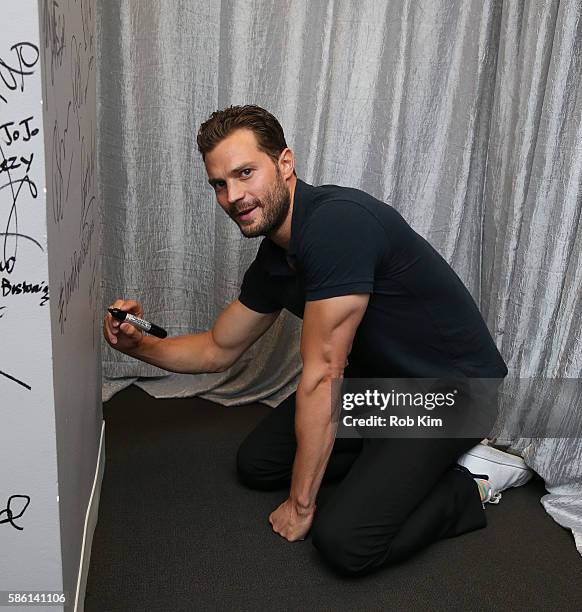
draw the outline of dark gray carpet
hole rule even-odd
[[[260,404],[227,408],[198,398],[156,400],[133,385],[103,405],[106,424],[106,465],[97,526],[94,537],[85,604],[86,612],[124,611],[259,610],[582,610],[582,559],[575,548],[572,534],[555,523],[545,512],[538,499],[545,493],[543,482],[537,477],[524,487],[505,492],[499,506],[487,506],[488,528],[439,542],[407,562],[362,578],[339,578],[321,562],[310,540],[290,544],[272,532],[266,517],[286,498],[285,492],[262,492],[246,489],[236,481],[235,464],[236,446],[270,408]],[[329,495],[331,487],[323,487],[321,495]]]

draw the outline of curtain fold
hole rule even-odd
[[[513,377],[579,378],[582,367],[582,249],[580,217],[582,210],[582,6],[578,0],[498,0],[474,2],[444,0],[386,1],[230,0],[102,1],[99,6],[100,55],[98,85],[99,169],[104,215],[104,307],[119,297],[141,301],[146,317],[177,335],[208,330],[221,310],[234,298],[261,239],[246,240],[216,202],[195,144],[198,127],[215,109],[254,102],[278,117],[296,157],[297,175],[311,184],[333,183],[360,188],[394,206],[450,263],[475,298]],[[261,400],[274,407],[295,389],[301,368],[299,352],[300,320],[284,312],[274,326],[227,372],[192,376],[172,374],[124,356],[103,343],[104,398],[134,381],[155,396],[199,396],[232,405]],[[549,512],[582,542],[582,461],[581,438],[526,438],[500,425],[500,435],[544,477],[549,493],[542,501]]]
[[[516,405],[504,403],[502,413],[535,411],[541,417],[548,412],[563,421],[559,438],[541,434],[534,438],[522,438],[502,420],[499,429],[512,451],[522,454],[527,463],[544,478],[548,492],[540,501],[558,523],[572,530],[578,550],[582,553],[582,438],[568,436],[567,425],[572,410],[582,411],[580,403],[570,406],[551,379],[569,379],[580,388],[582,365],[582,250],[580,218],[582,211],[582,4],[574,1],[521,3],[504,2],[486,175],[484,229],[482,247],[482,307],[497,344],[505,358],[512,379],[544,379],[548,402]]]

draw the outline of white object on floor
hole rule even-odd
[[[533,476],[533,472],[521,457],[511,454],[481,443],[472,448],[458,459],[457,463],[467,468],[474,475],[486,475],[493,488],[494,494],[500,493],[508,488],[521,486],[527,483]]]
[[[479,478],[474,478],[474,479],[478,486],[479,492],[481,499],[483,509],[486,503],[498,504],[501,499],[502,495],[501,493],[495,493],[492,484],[487,480]]]

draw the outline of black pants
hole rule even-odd
[[[479,443],[481,439],[451,438],[337,438],[323,478],[323,482],[342,480],[325,505],[317,508],[311,532],[313,544],[334,569],[345,575],[361,575],[407,558],[438,539],[456,536],[486,526],[486,520],[476,483],[468,473],[454,468],[456,460],[466,451]],[[296,448],[294,429],[295,394],[292,394],[271,412],[241,444],[237,457],[237,469],[241,481],[252,488],[269,490],[289,487]]]

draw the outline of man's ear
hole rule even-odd
[[[280,154],[278,163],[279,165],[279,169],[283,178],[287,179],[292,176],[295,168],[295,164],[294,155],[290,148],[285,148]]]

